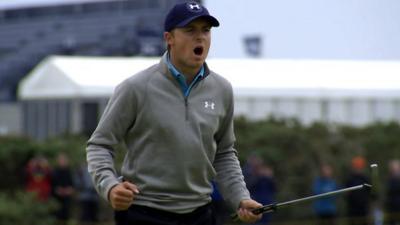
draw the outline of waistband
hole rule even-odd
[[[155,215],[168,218],[175,219],[198,217],[205,214],[206,213],[212,208],[211,203],[208,203],[208,204],[201,206],[197,208],[193,211],[189,213],[182,213],[184,214],[170,212],[153,208],[145,206],[139,205],[134,205],[130,206],[129,211],[135,211],[149,215]]]

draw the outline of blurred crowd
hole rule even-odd
[[[380,225],[384,224],[391,225],[396,225],[400,224],[400,160],[394,159],[388,163],[389,172],[386,184],[380,185],[380,177],[375,176],[364,157],[358,156],[352,159],[350,167],[351,169],[345,180],[341,187],[335,178],[333,170],[331,165],[325,164],[321,165],[320,175],[314,180],[313,189],[314,194],[318,194],[336,190],[340,188],[344,188],[351,187],[363,184],[371,184],[374,186],[369,190],[365,189],[349,192],[345,195],[346,215],[344,215],[349,225],[365,225],[369,224]],[[336,197],[330,197],[317,200],[314,203],[314,211],[319,220],[319,224],[338,224],[337,219],[339,215],[338,205]]]
[[[33,157],[27,164],[25,170],[25,191],[36,193],[38,201],[46,202],[50,199],[56,200],[58,204],[57,210],[53,214],[60,225],[67,224],[73,214],[73,203],[77,202],[79,224],[89,225],[98,223],[99,203],[99,198],[94,188],[85,163],[76,168],[71,168],[67,154],[61,153],[57,156],[55,165],[51,166],[47,159],[42,156]],[[394,159],[388,162],[388,177],[386,183],[378,190],[372,193],[365,189],[350,192],[344,195],[345,205],[344,215],[340,215],[338,196],[330,196],[313,201],[312,205],[317,225],[336,225],[343,224],[341,217],[345,218],[347,225],[384,225],[400,225],[400,160]],[[367,183],[374,183],[366,160],[361,155],[353,158],[349,166],[350,170],[344,181],[339,182],[335,175],[332,165],[321,163],[318,174],[311,185],[312,194],[319,194]],[[278,202],[276,196],[278,191],[273,168],[265,163],[262,158],[254,154],[249,156],[243,167],[243,173],[248,188],[253,198],[264,205]],[[213,183],[215,191],[212,195],[213,203],[216,212],[219,225],[230,223],[229,211],[226,207],[215,183]],[[273,223],[273,213],[266,213],[255,225],[265,225]]]
[[[79,217],[80,224],[87,225],[95,224],[98,219],[99,201],[98,196],[94,188],[85,163],[78,167],[80,168],[72,168],[70,165],[68,155],[61,153],[57,156],[55,166],[51,166],[47,159],[43,156],[37,156],[30,159],[25,168],[25,187],[26,191],[35,193],[39,202],[46,202],[53,198],[57,203],[56,209],[53,213],[58,225],[68,224],[68,222],[72,217],[73,204],[77,199],[80,214]]]
[[[321,163],[317,176],[315,177],[311,186],[312,194],[315,195],[364,184],[375,184],[374,189],[364,189],[348,192],[342,196],[345,206],[343,210],[339,210],[339,196],[335,195],[317,199],[312,202],[312,211],[314,215],[313,224],[324,225],[339,225],[343,224],[354,225],[400,225],[400,160],[396,159],[391,160],[388,164],[389,171],[386,184],[380,185],[378,177],[373,178],[369,167],[365,158],[358,156],[352,159],[349,166],[349,171],[341,183],[335,176],[334,168],[331,164]],[[272,167],[265,164],[261,158],[256,155],[250,155],[243,167],[243,174],[252,198],[264,205],[280,202],[276,198],[278,190]],[[225,212],[222,198],[220,197],[216,187],[213,198],[215,203],[215,207],[219,209],[219,224],[230,224],[229,217]],[[267,213],[254,225],[261,225],[274,224],[273,217],[274,213]],[[374,182],[370,179],[378,179]],[[304,205],[300,205],[296,207],[304,207]],[[298,198],[307,197],[305,196],[299,196]]]

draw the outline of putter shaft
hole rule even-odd
[[[372,186],[368,184],[361,184],[363,185],[359,185],[347,188],[341,189],[334,191],[329,192],[311,196],[298,199],[284,202],[283,203],[279,203],[278,202],[277,207],[281,207],[287,205],[303,201],[312,200],[325,197],[328,196],[339,194],[344,192],[348,192],[357,190],[365,188],[369,188]]]
[[[313,200],[325,197],[339,194],[352,191],[363,189],[370,189],[372,186],[369,184],[361,184],[363,185],[359,185],[338,190],[324,193],[310,196],[298,199],[287,201],[286,202],[269,204],[253,210],[251,211],[255,214],[260,214],[264,213],[273,212],[282,207],[285,206],[305,201]],[[238,219],[238,215],[236,213],[233,217],[234,221]]]

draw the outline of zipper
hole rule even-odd
[[[192,91],[198,84],[198,82],[196,82],[190,89],[188,93],[183,93],[185,108],[185,120],[188,121],[189,119],[189,106],[188,99]]]
[[[188,109],[188,100],[187,96],[184,97],[185,105],[185,120],[188,121],[188,112],[189,114]]]

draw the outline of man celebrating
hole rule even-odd
[[[159,63],[127,79],[117,87],[106,108],[97,128],[88,142],[87,151],[88,166],[97,190],[111,205],[116,211],[115,217],[117,225],[140,224],[162,225],[166,224],[205,225],[213,225],[215,219],[210,205],[212,189],[212,180],[216,181],[225,200],[236,213],[243,222],[254,222],[262,217],[254,214],[250,210],[262,206],[250,198],[249,193],[244,182],[236,151],[233,147],[235,141],[233,127],[233,96],[231,84],[220,76],[210,70],[205,62],[211,42],[211,27],[219,26],[218,20],[209,14],[206,8],[195,2],[176,4],[166,16],[164,27],[164,36],[168,49]],[[120,143],[126,144],[127,151],[121,171],[123,180],[118,180],[113,162],[114,148]]]

